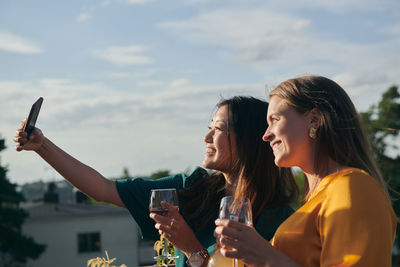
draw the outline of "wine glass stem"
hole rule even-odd
[[[163,241],[164,241],[164,256],[167,257],[169,256],[168,243],[168,241],[165,237]]]

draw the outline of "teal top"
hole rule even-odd
[[[204,169],[199,167],[194,170],[192,174],[188,176],[184,174],[178,174],[154,180],[147,180],[140,178],[117,180],[116,185],[119,195],[121,199],[135,220],[138,225],[142,239],[153,240],[159,240],[159,235],[157,229],[155,229],[155,223],[149,216],[149,202],[151,189],[176,188],[177,191],[187,187],[208,176],[210,174]],[[279,225],[288,217],[293,213],[293,209],[287,206],[271,209],[266,209],[253,224],[258,232],[267,240],[271,239]],[[215,227],[214,221],[218,216],[217,212],[211,221],[200,230],[194,233],[199,241],[208,251],[210,255],[215,251],[214,245],[215,241],[213,234]],[[176,248],[175,253],[179,257],[175,263],[176,267],[182,267],[187,266],[185,254]],[[219,206],[219,202],[214,204]]]

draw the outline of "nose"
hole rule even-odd
[[[270,127],[268,127],[265,132],[262,138],[263,141],[267,142],[271,142],[273,139],[273,134],[271,132]]]
[[[211,128],[206,134],[204,137],[204,142],[207,143],[212,143],[213,137],[212,139],[212,134],[213,130]]]

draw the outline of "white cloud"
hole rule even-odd
[[[153,87],[160,88],[166,85],[166,83],[162,81],[154,81],[150,80],[146,80],[144,81],[140,81],[136,82],[136,86],[140,88],[141,86],[142,88]]]
[[[8,52],[24,54],[35,54],[42,53],[43,51],[41,47],[33,42],[23,37],[19,36],[6,32],[2,31],[4,32],[0,32],[0,50],[2,50]]]
[[[183,21],[173,21],[161,23],[161,27],[177,32],[190,41],[216,45],[231,48],[241,61],[246,62],[269,60],[276,58],[285,53],[288,48],[295,46],[304,45],[304,36],[302,35],[311,22],[307,19],[291,17],[286,15],[279,14],[267,9],[261,8],[245,9],[241,9],[223,9],[201,14],[199,16]]]
[[[124,2],[127,2],[125,3],[133,5],[138,4],[144,4],[155,1],[153,0],[124,0]]]
[[[77,18],[78,23],[79,22],[83,22],[89,20],[91,18],[91,14],[90,14],[86,12],[79,14]]]
[[[142,69],[138,71],[124,71],[110,72],[106,73],[107,77],[108,77],[116,79],[121,79],[130,78],[141,79],[145,78],[147,79],[152,76],[159,71],[155,69]]]
[[[148,49],[143,46],[131,45],[133,46],[119,46],[111,47],[99,50],[92,51],[93,55],[110,63],[116,65],[121,66],[138,65],[142,65],[151,64],[152,60],[148,57],[141,55],[139,55]]]
[[[352,95],[359,97],[369,91],[376,91],[374,97],[379,96],[389,83],[400,83],[397,63],[400,59],[398,51],[400,40],[398,33],[399,27],[393,25],[386,31],[392,34],[394,38],[369,42],[355,42],[351,40],[341,40],[337,38],[325,38],[316,32],[318,21],[314,21],[295,12],[291,15],[283,10],[287,3],[280,7],[280,11],[273,5],[278,3],[270,0],[267,6],[256,8],[226,8],[209,11],[204,11],[198,15],[189,19],[161,23],[159,26],[170,31],[191,42],[202,43],[203,45],[220,46],[224,54],[245,64],[251,65],[261,73],[270,75],[264,79],[268,82],[277,82],[290,77],[308,74],[321,74],[329,77],[334,76],[344,83],[344,87],[349,89]],[[333,8],[333,4],[338,11],[348,5],[347,1],[341,1],[330,4],[319,1],[312,8]],[[362,1],[350,1],[350,5],[359,6]],[[306,0],[301,2],[311,7],[311,1]],[[290,7],[292,11],[301,6],[294,5]],[[369,99],[368,104],[374,101]],[[368,0],[372,3],[376,0]]]
[[[119,3],[131,5],[137,5],[141,4],[141,5],[145,4],[156,1],[154,0],[103,0],[100,4],[101,7],[107,7],[112,4],[115,3]]]

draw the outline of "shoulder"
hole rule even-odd
[[[183,182],[184,188],[190,187],[191,186],[199,181],[200,181],[209,176],[209,174],[207,170],[201,167],[196,167],[193,172],[189,175],[184,177]]]
[[[377,180],[363,170],[354,168],[350,168],[341,171],[326,178],[330,179],[326,185],[327,197],[333,197],[337,196],[339,198],[350,194],[352,198],[356,197],[381,198],[385,198],[386,196],[382,187]],[[339,195],[339,191],[343,195],[341,196]]]
[[[316,197],[321,199],[322,203],[322,210],[328,213],[332,213],[338,210],[344,211],[347,210],[351,211],[355,215],[377,214],[382,212],[382,210],[391,210],[391,202],[381,186],[374,178],[364,171],[356,168],[350,168],[352,169],[347,169],[326,178],[330,179],[322,190],[321,195]]]

